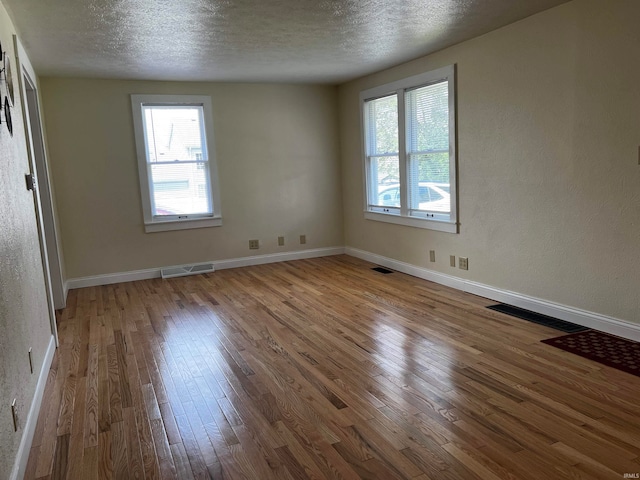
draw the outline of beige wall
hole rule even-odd
[[[16,104],[11,110],[14,133],[10,136],[4,120],[0,126],[0,246],[0,479],[8,479],[10,475],[24,430],[26,418],[34,396],[36,384],[51,337],[51,333],[34,207],[33,195],[26,190],[24,176],[29,170],[21,102],[18,86],[18,71],[12,37],[15,30],[4,8],[0,3],[0,41],[11,62]],[[19,431],[14,433],[12,424],[10,404],[15,397],[19,414]],[[33,348],[35,374],[31,374],[28,360],[28,349]],[[3,100],[6,93],[5,81],[0,83],[0,90]]]
[[[437,53],[339,87],[345,233],[346,245],[470,280],[634,322],[640,322],[640,253],[640,167],[639,163],[640,127],[640,31],[636,22],[640,16],[640,2],[632,0],[577,0]],[[458,66],[459,234],[449,234],[364,220],[358,94],[361,90],[453,63]],[[449,267],[449,255],[469,256],[469,272]],[[428,263],[428,250],[436,249],[437,263]]]
[[[59,213],[67,277],[71,278],[246,256],[343,245],[341,185],[337,125],[337,91],[335,87],[313,86],[149,82],[48,78],[41,78],[41,87],[51,166]],[[144,234],[130,100],[131,93],[148,94],[202,94],[211,96],[213,105],[215,145],[219,168],[223,227]],[[248,250],[248,239],[262,240],[260,251]],[[286,237],[286,247],[276,246],[279,234]],[[307,234],[307,245],[298,245],[299,234]]]

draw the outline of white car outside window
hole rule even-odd
[[[419,182],[419,210],[435,212],[450,212],[450,201],[449,184],[441,184],[429,182]],[[381,189],[378,194],[378,206],[400,207],[400,190],[399,185],[395,184]]]

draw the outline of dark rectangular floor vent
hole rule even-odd
[[[517,307],[505,304],[490,305],[487,308],[516,317],[525,320],[569,333],[574,333],[589,330],[588,328],[545,315],[534,312]]]
[[[382,267],[375,267],[371,269],[382,274],[390,274],[394,272],[392,271]]]

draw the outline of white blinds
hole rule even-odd
[[[405,97],[407,113],[408,143],[408,150],[412,153],[440,151],[449,151],[449,119],[448,96],[448,86],[447,81],[438,83],[407,91]]]
[[[203,110],[201,106],[164,106],[143,105],[143,114],[149,183],[152,203],[152,214],[156,217],[201,214],[212,214],[212,209],[210,191],[208,153],[204,133]]]
[[[441,212],[450,212],[449,186],[450,176],[449,145],[450,141],[448,81],[437,83],[406,91],[405,96],[408,167],[409,208],[414,210]]]
[[[368,149],[368,155],[373,156],[389,154],[398,154],[398,120],[397,95],[395,94],[389,96],[367,101],[368,123],[368,133],[367,137],[369,142]]]

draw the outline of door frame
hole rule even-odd
[[[19,40],[14,34],[14,43],[16,55],[16,64],[18,68],[18,80],[22,101],[22,105],[30,172],[36,180],[36,188],[34,188],[34,200],[45,284],[50,317],[51,329],[57,346],[58,340],[55,310],[66,307],[66,293],[64,285],[60,249],[56,227],[56,221],[43,133],[37,85],[37,77]]]

